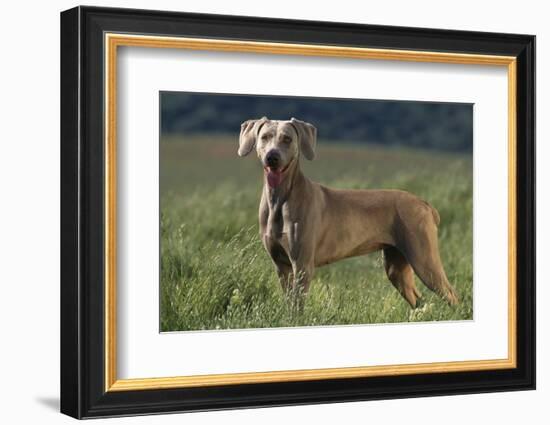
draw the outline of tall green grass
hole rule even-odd
[[[417,284],[425,300],[423,309],[412,310],[393,287],[385,275],[381,253],[345,260],[317,269],[303,311],[297,314],[285,300],[272,264],[260,241],[257,219],[261,187],[261,168],[253,153],[249,158],[237,158],[236,141],[223,138],[195,138],[188,140],[162,140],[161,149],[161,331],[251,328],[453,320],[472,319],[472,165],[470,156],[377,147],[319,143],[317,160],[301,164],[310,178],[332,187],[347,188],[396,188],[410,191],[427,200],[438,209],[441,216],[439,239],[441,255],[449,279],[460,294],[461,304],[452,308],[430,291],[417,279]]]

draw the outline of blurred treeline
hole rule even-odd
[[[320,141],[365,143],[373,143],[388,146],[402,146],[435,149],[444,151],[471,152],[473,137],[473,109],[471,104],[426,102],[294,97],[246,95],[207,94],[176,92],[161,92],[161,130],[163,135],[220,133],[221,134],[237,134],[240,130],[240,124],[246,120],[266,116],[271,119],[289,119],[293,117],[309,122],[317,127]]]

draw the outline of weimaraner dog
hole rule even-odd
[[[264,184],[259,211],[260,232],[263,243],[275,266],[284,292],[306,294],[315,268],[343,259],[383,250],[386,274],[391,282],[412,308],[416,307],[421,295],[415,284],[413,270],[426,286],[452,305],[459,303],[457,293],[448,281],[439,255],[437,229],[440,219],[437,210],[415,195],[399,190],[341,190],[328,188],[306,178],[299,167],[302,156],[309,160],[314,160],[317,132],[313,125],[293,118],[287,121],[271,120],[264,118],[245,121],[241,126],[238,154],[245,157],[255,148],[264,169]],[[303,296],[298,300],[303,307]]]

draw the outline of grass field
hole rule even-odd
[[[380,323],[417,321],[464,320],[473,318],[472,285],[472,165],[471,155],[451,154],[364,145],[344,145],[319,142],[318,157],[313,163],[302,160],[302,167],[311,179],[336,188],[393,188],[411,191],[431,203],[440,213],[439,241],[442,259],[449,279],[460,295],[461,303],[456,307],[450,307],[415,278],[425,301],[423,308],[412,310],[390,283],[384,272],[381,253],[345,260],[317,269],[302,313],[296,313],[286,304],[272,264],[260,241],[257,216],[262,182],[262,169],[254,153],[244,159],[237,156],[237,137],[197,137],[185,140],[165,138],[161,141],[160,161],[161,202],[161,331],[170,331]]]

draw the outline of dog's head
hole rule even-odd
[[[285,121],[279,120],[270,120],[265,117],[259,119],[245,121],[241,126],[238,156],[246,156],[255,148],[266,173],[268,184],[272,187],[277,187],[283,180],[285,173],[301,153],[307,160],[312,160],[315,155],[315,150],[317,130],[313,125],[293,118]]]

